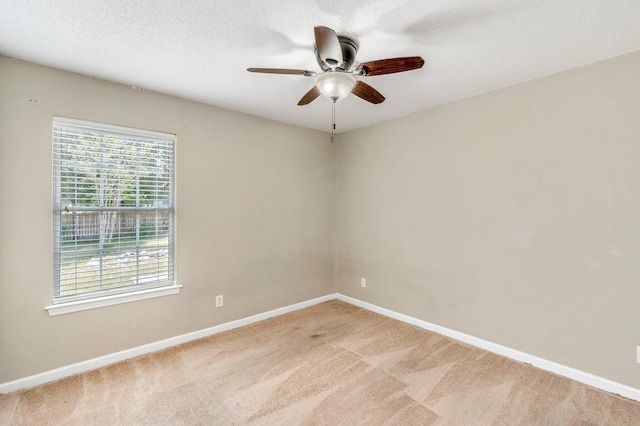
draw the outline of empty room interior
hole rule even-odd
[[[640,76],[640,2],[628,0],[605,2],[404,1],[194,2],[166,5],[118,0],[91,2],[9,0],[0,7],[0,424],[637,424],[640,412]],[[129,183],[108,201],[106,152],[131,136],[138,142],[136,154],[108,160]],[[159,140],[167,150],[145,163],[140,153]],[[72,169],[75,195],[69,192]]]

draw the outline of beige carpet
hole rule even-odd
[[[640,403],[619,397],[370,312],[339,301],[332,301],[255,324],[28,390],[0,396],[0,424],[51,425],[69,424],[88,425],[186,424],[219,425],[264,424],[372,425],[379,424],[418,425],[440,424],[455,425],[564,425],[569,424],[640,425]]]

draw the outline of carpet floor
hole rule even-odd
[[[237,329],[129,360],[30,389],[0,396],[0,425],[236,425],[367,425],[386,424],[409,425],[640,425],[640,403],[614,395],[339,301],[334,300]]]

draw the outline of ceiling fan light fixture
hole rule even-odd
[[[314,29],[315,40],[314,53],[321,70],[321,75],[313,71],[294,69],[270,68],[248,68],[246,71],[273,74],[286,74],[301,75],[307,77],[315,77],[314,86],[299,100],[298,105],[307,105],[322,95],[322,96],[335,102],[346,97],[351,93],[363,100],[373,104],[379,104],[385,100],[384,96],[375,89],[361,80],[357,80],[355,76],[365,77],[398,73],[418,69],[424,65],[424,60],[419,56],[391,58],[360,63],[353,69],[359,44],[354,36],[338,35],[330,28],[317,25]]]
[[[326,72],[315,77],[315,85],[323,96],[328,99],[335,101],[342,99],[349,95],[357,82],[356,78],[351,74],[343,72]]]

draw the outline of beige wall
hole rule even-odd
[[[274,309],[334,292],[334,229],[335,148],[326,133],[304,129],[61,71],[0,57],[0,383]],[[42,308],[51,302],[52,270],[51,122],[53,114],[177,134],[177,256],[178,282],[185,287],[176,295],[52,317]],[[224,294],[225,306],[216,310],[215,295]]]
[[[622,383],[640,389],[640,366],[636,362],[636,346],[640,344],[640,52],[525,83],[340,135],[337,156],[337,289],[340,293]],[[360,288],[360,277],[367,277],[367,289]]]

